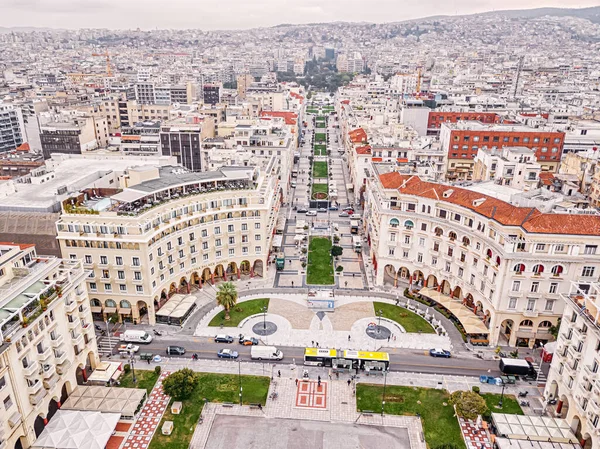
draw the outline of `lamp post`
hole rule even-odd
[[[377,311],[378,321],[378,332],[382,331],[381,330],[381,324],[380,326],[382,315],[383,315],[383,311],[381,309]]]
[[[498,404],[498,407],[501,408],[503,407],[503,398],[505,386],[505,384],[503,381],[502,385],[502,389],[501,396],[500,400]]]
[[[243,402],[243,390],[241,378],[241,362],[242,361],[238,360],[238,370],[239,390],[239,402],[241,406]]]
[[[131,352],[130,355],[130,361],[132,372],[132,380],[134,384],[137,382],[134,365],[135,363],[135,356],[133,352]]]
[[[266,318],[267,306],[263,306],[262,308],[263,316],[263,330],[266,330]]]
[[[112,356],[113,349],[112,346],[112,342],[110,333],[109,328],[109,323],[111,320],[110,316],[105,322],[106,324],[106,329],[108,340],[109,345],[110,349],[110,355]]]
[[[387,371],[384,370],[384,384],[382,396],[382,404],[381,413],[382,417],[384,415],[385,399],[386,386],[387,376]]]

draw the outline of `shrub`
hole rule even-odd
[[[475,386],[472,387],[472,391],[475,393],[479,394],[480,392],[480,387],[475,385]]]
[[[194,390],[199,379],[197,373],[188,368],[184,368],[171,374],[164,379],[163,384],[163,390],[166,395],[170,396],[176,400],[183,400],[189,398]]]
[[[156,375],[160,375],[161,371],[161,366],[156,366],[154,370],[154,371]]]
[[[123,367],[123,371],[126,375],[127,374],[131,371],[131,368],[129,364],[125,364]]]
[[[470,391],[457,391],[452,393],[449,402],[454,405],[458,416],[471,420],[475,420],[478,415],[483,415],[488,409],[485,400],[477,393]]]
[[[342,272],[343,270],[343,266],[337,266],[336,269],[337,272]]]

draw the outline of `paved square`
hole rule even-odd
[[[327,449],[331,448],[362,449],[411,449],[407,428],[388,427],[322,422],[305,420],[283,419],[270,419],[251,417],[217,415],[213,423],[205,449]]]
[[[296,407],[320,409],[327,409],[327,382],[321,382],[320,387],[317,381],[302,381],[298,383],[296,395]]]

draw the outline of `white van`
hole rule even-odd
[[[352,214],[351,216],[350,214],[350,219],[353,220],[362,220],[362,216],[359,214]]]
[[[283,360],[283,353],[275,347],[271,346],[251,346],[251,358],[258,360]]]
[[[125,342],[131,342],[144,344],[148,344],[152,342],[153,338],[148,332],[135,330],[127,330],[120,335],[120,341]]]

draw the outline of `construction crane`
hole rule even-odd
[[[106,76],[108,77],[112,77],[112,71],[110,61],[110,55],[108,51],[108,50],[104,52],[106,53],[92,53],[93,58],[94,57],[105,57],[106,59]]]

